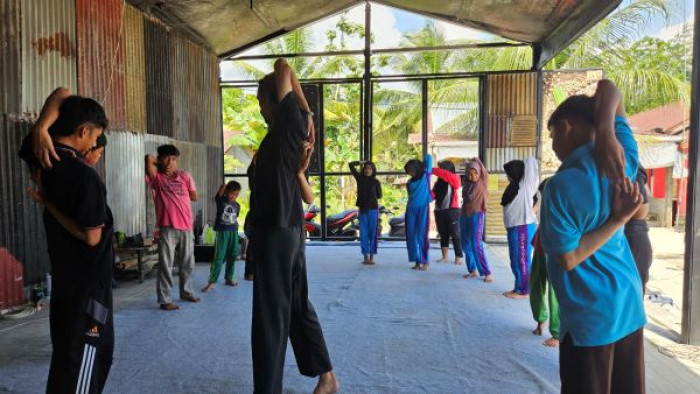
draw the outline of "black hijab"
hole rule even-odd
[[[523,161],[519,160],[512,160],[504,165],[504,169],[509,178],[510,182],[503,194],[501,201],[501,206],[506,206],[512,202],[518,194],[519,188],[519,184],[524,175],[525,165]]]

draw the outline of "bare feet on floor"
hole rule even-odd
[[[559,347],[559,340],[553,337],[548,339],[543,342],[543,345],[547,347],[555,348]]]
[[[238,285],[238,282],[234,280],[226,280],[225,283],[225,285],[229,286],[234,287]]]
[[[436,259],[436,263],[443,263],[448,261],[448,259],[446,258],[441,258],[437,260]]]
[[[484,277],[484,282],[489,283],[493,281],[493,280],[490,274]]]
[[[372,261],[363,261],[362,264],[365,265],[373,265],[376,264]]]
[[[429,264],[424,264],[419,266],[418,270],[422,271],[426,271],[429,270]]]
[[[181,300],[189,302],[197,303],[201,301],[201,299],[193,295],[186,295],[182,297],[181,296]]]
[[[411,269],[418,270],[420,268],[420,264],[416,263],[415,262],[414,266],[411,267]]]
[[[474,278],[478,277],[478,273],[476,271],[472,271],[472,272],[463,275],[463,278],[467,279]]]
[[[529,297],[528,295],[524,295],[519,293],[515,291],[507,291],[509,292],[504,292],[503,295],[508,298],[515,299],[524,299]]]
[[[206,293],[214,289],[215,289],[216,286],[215,283],[208,283],[201,291],[204,293]]]
[[[167,311],[172,311],[180,309],[178,308],[180,307],[173,303],[163,303],[165,304],[160,304],[160,309]]]
[[[532,331],[532,334],[539,336],[542,336],[543,334],[544,327],[545,323],[543,321],[542,323],[538,323],[536,329]]]
[[[458,265],[462,265],[463,261],[462,258],[456,258],[454,264],[460,266]]]
[[[332,394],[337,393],[340,389],[340,385],[335,375],[332,371],[322,374],[319,378],[318,384],[314,390],[313,394]]]

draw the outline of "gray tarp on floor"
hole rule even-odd
[[[324,329],[333,363],[345,393],[525,393],[558,392],[558,352],[541,346],[542,339],[529,333],[535,325],[531,318],[528,301],[507,299],[500,294],[513,286],[503,247],[490,249],[495,281],[490,284],[461,278],[466,268],[433,263],[429,272],[417,272],[409,269],[405,249],[394,243],[387,247],[382,243],[376,267],[366,267],[359,264],[359,247],[313,246],[308,248],[310,292]],[[167,313],[155,309],[155,280],[148,279],[143,290],[115,314],[117,337],[113,368],[105,391],[112,393],[187,393],[252,392],[252,373],[250,349],[251,283],[243,281],[237,289],[221,285],[198,305],[186,304],[176,313]],[[8,360],[0,355],[0,391],[43,392],[48,368],[48,327],[47,326],[32,337],[22,339],[27,345],[21,357]],[[285,392],[311,393],[316,380],[303,377],[298,373],[290,346],[286,357]],[[208,266],[198,264],[195,283],[199,289],[205,284]],[[21,329],[0,333],[0,342],[10,334]],[[241,278],[243,265],[239,262],[237,276]],[[431,259],[437,257],[438,250],[431,250]]]

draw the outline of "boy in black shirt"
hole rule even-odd
[[[303,223],[302,197],[307,195],[308,187],[301,191],[299,154],[306,139],[313,146],[314,132],[308,105],[298,82],[284,59],[275,61],[275,71],[259,82],[258,97],[262,114],[268,126],[268,133],[262,142],[257,156],[251,209],[255,216],[253,251],[255,258],[254,275],[252,338],[254,384],[256,393],[281,393],[287,339],[290,338],[300,372],[307,376],[320,376],[314,394],[337,393],[339,385],[334,374],[319,322],[313,306],[308,300]]]
[[[50,327],[53,350],[47,386],[47,393],[84,392],[97,393],[102,391],[111,366],[114,340],[111,284],[113,259],[112,242],[112,214],[106,202],[106,188],[100,177],[84,158],[84,154],[94,147],[108,124],[103,108],[94,100],[71,95],[66,89],[58,89],[49,97],[30,139],[25,139],[20,156],[31,165],[42,164],[45,168],[36,175],[42,197],[47,206],[43,216],[52,273],[52,293],[50,313]],[[37,161],[31,156],[32,144]]]
[[[236,181],[231,181],[226,184],[221,185],[214,199],[217,205],[216,221],[214,227],[216,233],[215,250],[214,258],[211,264],[209,282],[201,291],[205,293],[215,288],[222,266],[226,261],[225,276],[225,284],[231,286],[237,286],[238,283],[234,280],[235,272],[235,262],[238,255],[238,216],[240,212],[240,205],[236,202],[242,186]]]

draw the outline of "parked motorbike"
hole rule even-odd
[[[360,212],[356,209],[351,209],[326,217],[326,222],[327,236],[331,237],[358,238],[359,232],[358,216]],[[320,209],[312,203],[304,214],[304,227],[309,236],[321,236],[321,224],[314,221],[320,212]]]
[[[389,227],[390,225],[389,237],[404,238],[406,237],[405,216],[401,215],[399,216],[393,217],[389,219]]]

